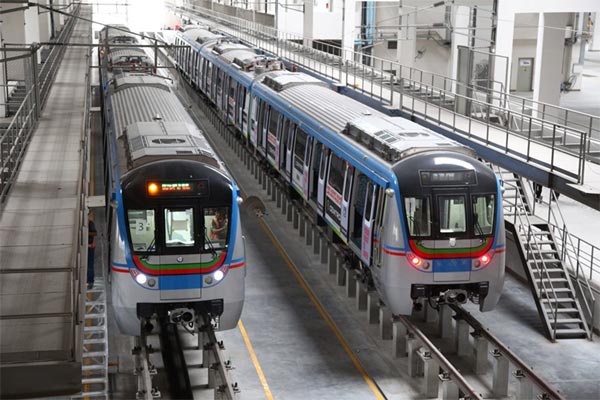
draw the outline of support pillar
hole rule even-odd
[[[427,398],[437,398],[439,389],[439,363],[431,356],[430,352],[422,348],[418,352],[419,357],[423,364],[423,371],[424,377],[422,391],[423,396]]]
[[[442,400],[454,400],[459,398],[459,391],[458,387],[454,381],[450,377],[446,372],[443,373],[438,376],[442,386]]]
[[[398,10],[400,23],[399,26],[397,46],[397,61],[402,65],[408,68],[414,67],[416,52],[416,13],[413,7],[407,7],[403,4],[405,0],[400,0]],[[398,71],[396,77],[409,77],[409,70]]]
[[[343,60],[353,60],[353,55],[355,40],[354,29],[357,24],[356,23],[355,0],[343,0],[342,5],[342,38],[341,43],[343,55],[342,56]]]
[[[328,270],[329,274],[335,274],[337,271],[337,265],[339,261],[338,257],[333,247],[329,247],[329,266]]]
[[[494,397],[500,398],[501,397],[506,397],[508,393],[509,375],[509,360],[505,357],[496,349],[492,353],[494,361],[493,366],[493,391]]]
[[[351,298],[355,298],[356,296],[356,290],[355,277],[354,273],[349,270],[348,270],[346,274],[346,293],[347,297]]]
[[[522,370],[516,370],[512,375],[517,379],[518,383],[517,398],[521,400],[533,400],[533,385],[530,379],[524,373]]]
[[[392,339],[393,334],[392,333],[392,314],[389,308],[383,305],[379,309],[380,338],[384,340],[388,340]]]
[[[348,274],[344,265],[340,260],[337,264],[336,277],[337,285],[340,286],[344,286],[346,282],[347,276]]]
[[[361,284],[359,280],[356,280],[356,291],[357,295],[356,300],[357,309],[360,310],[366,310],[367,308],[367,292],[365,288]]]
[[[469,325],[464,319],[460,318],[456,318],[456,348],[458,356],[467,356],[471,354],[472,350],[471,346],[469,342]]]
[[[367,320],[369,324],[374,324],[378,323],[378,319],[379,315],[378,310],[378,302],[379,300],[377,296],[374,292],[367,292]]]
[[[408,372],[409,376],[414,377],[419,376],[423,374],[422,368],[422,364],[417,354],[418,349],[421,345],[417,339],[413,335],[409,333],[407,340],[408,366]]]
[[[588,48],[589,51],[600,51],[600,12],[596,12],[594,18],[591,14],[589,18],[593,21],[585,21],[584,26],[586,30],[591,28],[591,42]]]
[[[470,12],[469,7],[454,5],[452,13],[453,26],[451,37],[451,59],[452,61],[449,66],[450,70],[448,75],[454,80],[456,80],[458,76],[459,65],[458,64],[458,46],[468,46],[469,30],[468,31],[469,23],[469,14]],[[452,89],[456,91],[456,88]]]
[[[448,305],[440,305],[438,324],[440,336],[443,338],[450,338],[452,335],[452,311]]]
[[[564,30],[569,13],[540,13],[539,16],[536,55],[534,63],[533,86],[533,100],[537,102],[542,102],[554,105],[559,105],[560,99],[560,85],[562,81],[562,76],[563,54],[565,49],[564,42]],[[538,108],[538,117],[543,118],[542,109]]]
[[[474,372],[479,375],[481,374],[485,374],[486,370],[487,370],[488,344],[487,340],[481,336],[478,332],[473,332],[472,335],[474,338],[475,345],[474,352]]]
[[[407,328],[402,322],[398,321],[394,321],[392,328],[392,353],[394,358],[406,357],[407,335]]]

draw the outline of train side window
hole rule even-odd
[[[277,127],[279,116],[279,112],[273,109],[271,109],[269,121],[269,131],[271,134],[276,136],[277,132]]]
[[[165,208],[164,212],[165,242],[166,248],[181,247],[194,247],[195,243],[194,226],[194,213],[193,208],[179,208],[175,209]]]
[[[137,210],[131,209],[133,210],[128,210],[128,220],[130,237],[134,252],[156,252],[156,236],[155,238],[156,228],[155,212],[153,209]]]
[[[307,134],[301,129],[297,129],[296,136],[296,140],[294,148],[294,168],[299,171],[303,171],[304,158],[306,150]]]
[[[450,195],[448,196],[439,196],[438,201],[440,233],[444,234],[455,233],[466,233],[466,216],[465,197],[462,195]]]
[[[348,173],[346,174],[346,178],[344,182],[344,190],[343,188],[344,200],[347,203],[350,197],[350,184],[352,181],[351,177],[354,171],[354,167],[350,167]]]
[[[203,217],[205,236],[204,250],[213,250],[227,247],[229,239],[229,207],[217,207],[215,208],[205,208]]]
[[[429,197],[406,197],[404,201],[405,211],[407,218],[409,233],[410,237],[426,237],[431,236],[431,206]]]
[[[370,221],[371,219],[371,212],[373,204],[372,203],[374,186],[372,182],[368,180],[367,190],[366,203],[365,210],[365,214],[364,216],[365,220]]]
[[[328,184],[336,191],[341,194],[343,189],[345,172],[347,167],[347,164],[344,159],[332,153],[330,164]]]
[[[325,145],[323,145],[322,148],[320,163],[319,172],[319,177],[322,181],[324,179],[326,170],[327,153]]]
[[[495,205],[495,195],[491,194],[485,194],[483,195],[474,195],[472,198],[473,216],[474,234],[480,236],[491,235],[494,227]]]

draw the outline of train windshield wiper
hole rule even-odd
[[[214,246],[212,242],[209,238],[206,232],[206,227],[204,230],[205,244],[209,246],[208,247],[213,257],[216,257],[217,254],[214,248]]]
[[[483,236],[484,236],[484,233],[478,221],[478,215],[476,214],[474,214],[474,225],[478,233],[478,235]]]
[[[144,251],[145,252],[147,252],[152,251],[152,250],[154,246],[156,237],[155,238],[154,236],[152,240]],[[140,257],[140,258],[144,260],[147,260],[149,256],[149,254],[146,254]]]

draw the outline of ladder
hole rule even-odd
[[[494,171],[499,178],[504,189],[503,202],[506,229],[511,232],[517,245],[517,249],[523,265],[534,300],[544,326],[545,333],[550,340],[573,338],[585,338],[592,339],[590,331],[572,283],[570,275],[560,256],[556,240],[549,223],[534,215],[522,177],[493,165]]]
[[[71,399],[108,399],[108,353],[107,308],[105,284],[104,279],[96,279],[93,289],[88,289],[85,304],[85,315],[83,333],[82,378],[82,392]]]

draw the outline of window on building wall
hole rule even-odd
[[[387,48],[391,50],[393,50],[397,49],[397,41],[395,40],[389,40],[387,43]]]

